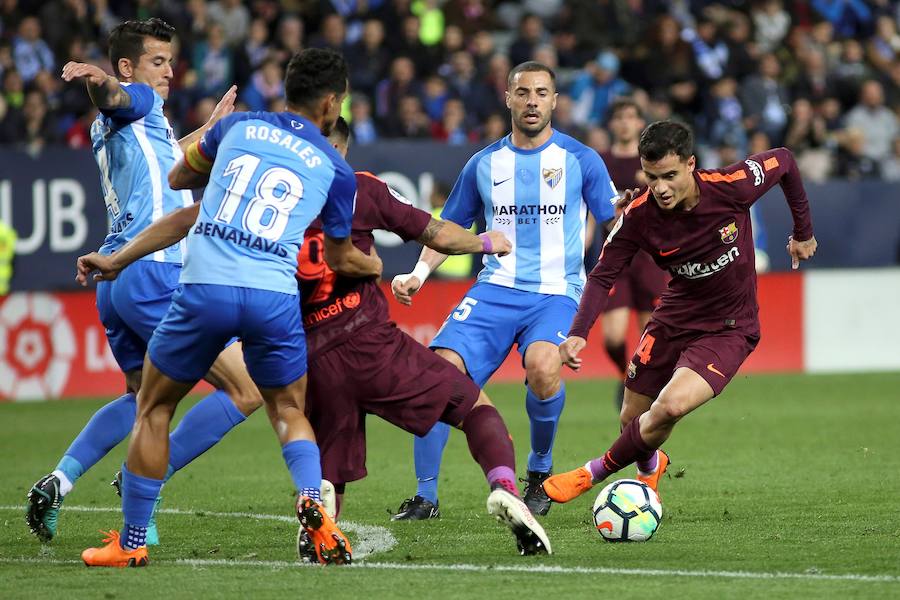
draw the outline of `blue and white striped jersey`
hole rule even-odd
[[[197,154],[189,150],[188,167],[196,157],[211,165],[210,177],[201,203],[200,214],[188,237],[188,252],[179,281],[192,284],[211,284],[267,290],[294,295],[299,294],[296,280],[297,256],[307,227],[317,216],[321,217],[323,230],[329,237],[341,239],[350,235],[357,186],[354,172],[312,122],[294,113],[244,112],[226,116],[209,129],[197,145]]]
[[[579,302],[585,282],[584,259],[587,210],[593,214],[599,224],[614,217],[614,199],[617,193],[603,161],[595,151],[567,135],[554,131],[549,140],[539,148],[527,150],[512,146],[511,136],[506,136],[477,153],[468,161],[456,183],[442,212],[442,218],[453,221],[464,227],[470,227],[479,212],[483,211],[487,229],[503,232],[513,244],[513,251],[505,257],[486,256],[477,280],[526,291],[569,296]]]
[[[168,213],[194,203],[190,190],[174,191],[168,185],[168,173],[183,154],[163,112],[163,100],[149,85],[138,83],[122,83],[123,88],[132,100],[128,108],[100,112],[94,122],[91,131],[93,154],[100,170],[101,186],[109,217],[110,229],[100,249],[100,254],[112,254],[148,226]],[[143,260],[181,264],[183,258],[184,241],[146,256]]]

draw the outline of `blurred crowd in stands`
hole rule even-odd
[[[767,0],[732,1],[673,0],[257,0],[0,0],[0,144],[36,152],[49,143],[88,148],[94,111],[81,83],[65,84],[58,75],[69,60],[97,63],[111,72],[104,42],[109,31],[122,20],[158,16],[177,28],[172,94],[165,109],[178,136],[205,122],[219,98],[233,82],[239,86],[240,110],[282,109],[282,71],[291,54],[305,47],[327,47],[342,51],[350,63],[352,95],[346,108],[358,144],[372,144],[387,138],[430,139],[452,144],[490,142],[510,128],[504,98],[508,69],[521,62],[535,59],[556,69],[559,95],[553,126],[601,151],[608,148],[607,109],[616,96],[630,95],[638,101],[648,121],[676,118],[696,128],[701,165],[711,167],[732,162],[761,149],[784,144],[796,153],[806,178],[900,179],[900,4],[897,0]]]

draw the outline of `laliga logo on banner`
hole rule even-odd
[[[68,380],[71,364],[76,353],[75,338],[71,324],[65,316],[62,303],[48,294],[38,293],[18,293],[10,296],[0,306],[0,398],[19,400],[37,400],[60,396]]]

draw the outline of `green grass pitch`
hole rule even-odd
[[[451,436],[440,481],[442,519],[424,523],[390,523],[388,516],[414,489],[410,436],[372,417],[369,421],[369,478],[348,486],[344,514],[355,548],[373,550],[353,568],[295,566],[292,486],[265,415],[257,413],[201,458],[174,477],[163,491],[165,512],[158,518],[163,546],[151,550],[151,565],[145,569],[115,570],[87,569],[79,561],[80,550],[100,542],[99,528],[120,528],[118,501],[108,483],[125,453],[122,445],[84,476],[63,504],[58,538],[44,548],[26,530],[23,517],[24,497],[31,483],[50,469],[102,400],[0,405],[0,598],[31,598],[41,595],[102,598],[251,597],[350,597],[593,598],[750,598],[900,598],[900,374],[737,377],[724,394],[681,422],[665,446],[675,463],[660,487],[665,512],[661,528],[649,543],[606,544],[592,528],[590,514],[593,494],[554,508],[543,521],[556,553],[550,557],[518,557],[512,536],[485,513],[486,484],[459,431]],[[557,470],[571,469],[605,449],[618,431],[612,404],[613,381],[571,383],[555,449]],[[529,438],[523,391],[520,385],[490,385],[487,389],[507,421],[516,442],[519,471],[523,473]]]

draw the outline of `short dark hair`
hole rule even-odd
[[[649,126],[642,132],[639,143],[639,154],[642,159],[652,162],[658,161],[671,153],[676,155],[683,161],[689,159],[693,154],[693,135],[689,127],[677,122],[668,120],[654,123]]]
[[[339,116],[334,125],[331,132],[328,137],[328,138],[334,142],[342,144],[348,144],[350,139],[351,133],[349,125],[343,116]]]
[[[341,54],[331,49],[309,48],[296,53],[290,60],[287,67],[284,84],[287,103],[295,107],[310,107],[312,103],[330,93],[341,95],[347,91],[348,69],[346,62]]]
[[[635,110],[639,118],[643,119],[643,113],[640,106],[632,97],[626,96],[622,96],[615,99],[610,106],[607,112],[607,123],[615,117],[618,112],[631,108]]]
[[[175,28],[159,18],[152,18],[144,20],[130,20],[117,25],[111,32],[108,39],[109,49],[108,54],[116,77],[121,77],[118,67],[118,61],[124,57],[136,65],[144,51],[144,38],[148,37],[165,42],[170,42],[175,33]]]
[[[508,83],[508,88],[511,88],[514,77],[520,73],[527,72],[545,72],[549,74],[555,89],[556,85],[556,76],[553,70],[548,66],[542,63],[535,61],[527,61],[516,66],[509,71],[507,85]]]

